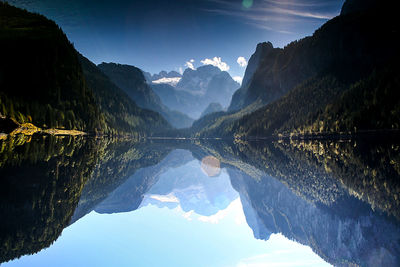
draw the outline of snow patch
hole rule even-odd
[[[175,77],[169,78],[163,77],[163,78],[153,81],[152,82],[152,83],[157,84],[168,84],[174,87],[178,84],[177,83],[181,80],[181,77]]]

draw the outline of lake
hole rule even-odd
[[[222,266],[400,266],[400,141],[389,139],[378,140],[365,137],[350,140],[270,141],[178,140],[136,140],[76,137],[28,136],[19,135],[0,141],[0,262],[2,266]]]

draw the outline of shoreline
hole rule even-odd
[[[354,132],[322,133],[302,133],[276,134],[268,136],[235,136],[222,138],[220,137],[197,137],[189,136],[185,137],[179,136],[174,137],[168,136],[142,136],[138,139],[159,140],[178,140],[182,141],[197,140],[227,140],[239,143],[245,141],[289,141],[293,140],[302,141],[323,140],[342,141],[346,141],[361,138],[369,139],[383,137],[390,139],[400,139],[400,129],[386,129],[382,130],[378,129],[373,129]],[[95,134],[77,130],[69,130],[53,128],[47,129],[43,129],[34,125],[31,123],[19,123],[13,119],[0,117],[0,130],[0,140],[4,140],[11,136],[13,136],[21,134],[26,136],[41,135],[64,136],[82,136],[105,137],[112,138],[119,137],[126,138],[131,136],[128,134],[114,136],[99,134]]]

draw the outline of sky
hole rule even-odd
[[[275,47],[283,47],[292,41],[300,39],[311,34],[326,21],[339,14],[344,0],[193,0],[164,1],[160,0],[115,0],[111,1],[99,0],[8,0],[9,3],[42,14],[55,21],[65,32],[78,51],[95,63],[110,62],[133,65],[152,73],[157,73],[162,70],[171,71],[182,71],[188,67],[196,68],[205,64],[213,64],[235,76],[242,77],[248,60],[254,51],[258,42],[271,41]]]

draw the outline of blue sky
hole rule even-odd
[[[203,62],[213,63],[226,69],[233,76],[243,76],[246,64],[239,65],[236,60],[241,56],[248,60],[259,42],[270,41],[276,46],[282,47],[291,41],[310,35],[322,24],[339,13],[344,0],[230,0],[179,0],[175,1],[147,0],[138,1],[128,0],[116,0],[112,1],[98,0],[79,1],[75,0],[7,0],[12,4],[43,14],[57,22],[64,30],[77,49],[96,64],[103,62],[115,62],[134,65],[152,73],[163,71],[186,69],[185,63],[193,59],[194,67],[202,66]]]

